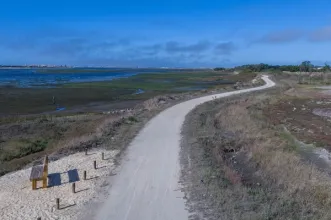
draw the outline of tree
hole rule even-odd
[[[217,67],[213,69],[215,70],[213,71],[223,71],[227,69],[222,67]]]
[[[329,66],[326,62],[324,66],[322,69],[323,73],[324,71],[325,73],[330,72],[331,68],[330,69],[330,64]]]
[[[312,70],[313,66],[310,61],[303,61],[300,66],[300,72],[301,72],[298,76],[298,78],[299,84],[303,84],[304,82],[304,74],[305,72],[309,72],[309,79],[311,83],[311,74],[310,74]]]
[[[311,72],[311,71],[313,67],[313,66],[310,61],[303,61],[300,66],[300,71],[303,72]]]
[[[323,83],[328,83],[328,81],[329,75],[331,70],[330,65],[329,66],[326,62],[323,68],[322,67],[323,75]]]

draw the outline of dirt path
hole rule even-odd
[[[93,219],[102,220],[107,220],[111,219],[122,220],[185,220],[189,218],[189,212],[186,210],[184,197],[179,183],[180,171],[179,155],[181,135],[181,129],[186,116],[192,109],[198,105],[216,98],[226,97],[231,95],[249,92],[269,88],[275,85],[266,75],[262,77],[266,83],[264,86],[203,97],[184,102],[174,106],[162,112],[150,121],[129,146],[127,154],[122,163],[121,170],[114,179],[110,188],[108,198],[96,213]]]

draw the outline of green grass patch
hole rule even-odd
[[[284,128],[283,132],[282,130],[281,132],[280,130],[279,137],[282,139],[287,141],[286,150],[292,151],[296,151],[300,148],[300,144],[297,141],[295,137],[293,137],[293,135]]]
[[[233,75],[228,73],[213,71],[186,71],[178,71],[163,73],[148,73],[140,74],[127,78],[118,79],[110,81],[75,83],[65,83],[55,88],[8,88],[0,87],[0,112],[5,115],[35,114],[36,113],[54,112],[57,106],[64,107],[68,110],[83,107],[91,103],[109,103],[116,102],[120,100],[127,101],[138,101],[148,99],[158,95],[195,91],[222,87],[236,83],[238,80],[243,81],[252,79],[256,74],[253,73]],[[91,69],[77,69],[40,69],[36,71],[44,71],[47,73],[61,73],[64,71],[78,72],[91,71]],[[95,69],[92,71],[109,71],[109,69]],[[135,94],[139,89],[145,92],[140,94]],[[52,102],[55,96],[57,105]],[[0,121],[4,120],[0,118]]]
[[[136,117],[132,116],[130,116],[129,118],[128,116],[128,121],[135,123],[139,121],[138,120]]]
[[[6,161],[10,161],[14,159],[21,158],[25,156],[45,150],[48,144],[48,140],[34,140],[36,141],[27,140],[23,139],[15,142],[11,142],[6,149],[2,149],[0,152],[0,160],[5,162]]]
[[[222,78],[228,74],[213,72],[191,72],[181,73],[175,72],[177,73],[148,73],[136,75],[128,78],[118,79],[110,81],[77,83],[73,83],[63,84],[63,88],[99,88],[128,89],[158,90],[159,91],[172,90],[181,87],[188,87],[188,92],[190,87],[201,85],[205,86],[206,88],[221,84],[230,84],[235,82],[232,80],[227,80]]]

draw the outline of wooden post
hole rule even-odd
[[[97,164],[95,160],[94,163],[94,169],[97,169]]]
[[[43,188],[47,188],[48,172],[48,165],[49,159],[48,161],[48,156],[45,156],[44,162],[43,173],[42,182],[43,180]]]
[[[104,160],[104,152],[102,152],[102,160]]]
[[[72,183],[72,192],[75,193],[76,192],[75,189],[75,183]]]
[[[86,180],[87,175],[86,171],[84,171],[83,176],[84,180]]]
[[[47,177],[43,177],[43,181],[42,179],[43,184],[43,188],[47,188]]]
[[[56,207],[58,211],[60,208],[60,199],[58,198],[56,198]]]
[[[37,180],[32,180],[32,190],[36,190],[37,186]]]
[[[86,146],[85,151],[85,155],[87,155],[88,148]]]

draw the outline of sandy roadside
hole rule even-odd
[[[87,156],[83,153],[77,153],[49,163],[49,175],[56,176],[57,180],[55,186],[44,189],[40,189],[33,191],[29,179],[31,168],[22,170],[0,177],[0,211],[2,220],[36,220],[39,216],[42,219],[67,219],[69,220],[80,219],[81,210],[86,203],[96,197],[97,191],[102,185],[109,175],[114,167],[114,158],[118,151],[107,151],[100,149],[96,149],[89,152]],[[79,176],[79,181],[76,182],[76,194],[72,193],[71,184],[69,180],[68,170],[75,172],[76,168]],[[56,198],[60,198],[60,210],[56,210]],[[98,169],[94,171],[93,164],[93,160],[97,160]],[[87,170],[87,180],[83,180],[83,172]],[[101,159],[101,152],[105,152],[105,160]],[[38,186],[41,187],[41,181]]]

